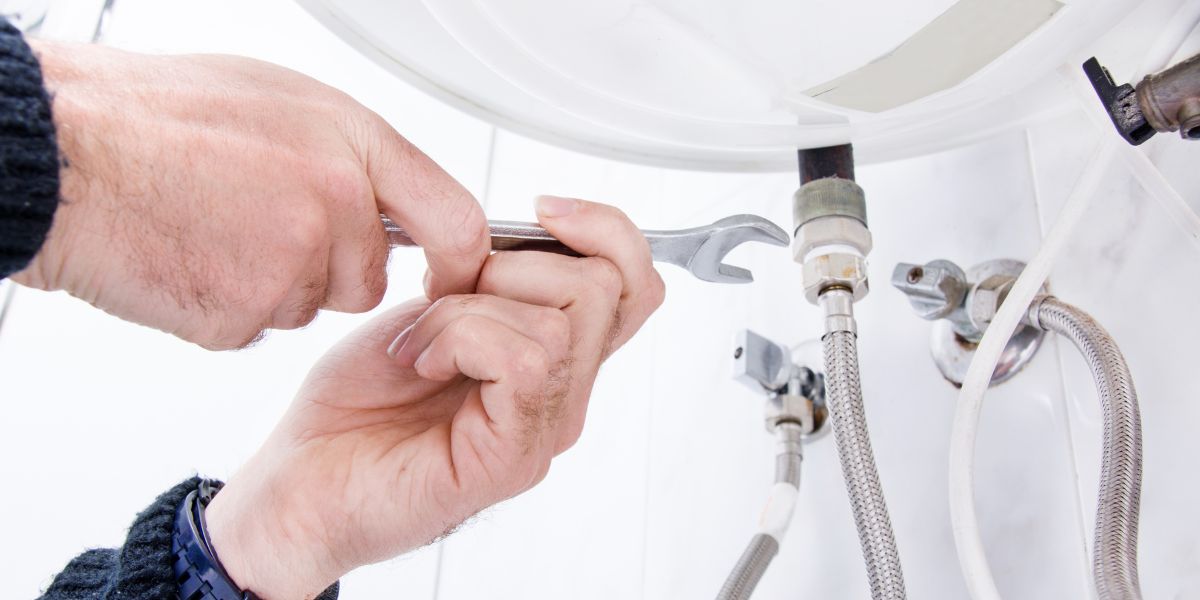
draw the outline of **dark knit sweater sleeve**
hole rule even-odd
[[[173,568],[172,538],[176,511],[187,495],[198,487],[201,479],[194,477],[173,487],[159,496],[152,504],[137,516],[130,528],[123,547],[119,549],[91,549],[71,561],[61,573],[57,575],[43,596],[43,600],[94,599],[126,599],[131,600],[170,599],[178,596],[178,586],[174,579]]]
[[[44,87],[39,63],[19,31],[0,17],[0,278],[6,277],[24,268],[40,249],[50,228],[59,199],[59,169],[58,150],[51,113],[50,99]]]
[[[176,558],[172,550],[172,541],[176,512],[189,493],[198,488],[201,478],[194,477],[180,483],[163,493],[147,508],[138,515],[129,530],[123,547],[116,549],[96,549],[88,550],[71,561],[62,572],[58,574],[40,600],[178,600],[180,587],[174,576],[173,567]],[[340,586],[335,583],[314,600],[337,600]]]

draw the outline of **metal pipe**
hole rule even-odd
[[[798,156],[800,179],[802,185],[818,179],[829,178],[837,178],[849,180],[855,180],[853,149],[851,144],[798,150]]]
[[[1090,315],[1053,297],[1044,296],[1034,300],[1028,312],[1028,319],[1034,326],[1063,335],[1072,341],[1089,364],[1103,410],[1103,448],[1093,547],[1093,577],[1100,600],[1140,600],[1142,596],[1138,577],[1137,542],[1142,468],[1142,439],[1139,406],[1130,371],[1115,341]]]
[[[1158,131],[1180,131],[1181,136],[1188,139],[1200,139],[1200,53],[1160,72],[1148,75],[1136,87],[1138,106],[1148,124]]]

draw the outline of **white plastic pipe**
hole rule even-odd
[[[976,600],[999,600],[1000,596],[986,558],[980,533],[973,495],[975,441],[983,398],[1001,354],[1025,313],[1047,278],[1055,260],[1074,229],[1112,161],[1119,138],[1115,135],[1105,135],[1097,147],[1037,253],[1020,275],[980,341],[962,386],[954,417],[950,442],[949,485],[951,521],[959,562],[970,596]]]

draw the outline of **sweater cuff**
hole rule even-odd
[[[176,513],[187,495],[198,488],[202,480],[198,477],[192,477],[176,485],[162,494],[147,508],[138,515],[131,526],[123,547],[119,549],[92,549],[72,560],[62,572],[56,576],[40,600],[96,599],[149,600],[177,598],[179,594],[179,584],[175,579],[173,566],[176,559],[172,549]],[[337,600],[340,585],[336,582],[313,600]]]
[[[124,546],[119,549],[92,549],[72,560],[53,581],[41,598],[47,600],[127,598],[131,599],[172,598],[178,596],[178,587],[173,574],[172,538],[176,511],[187,495],[198,487],[201,480],[196,476],[173,487],[161,495],[147,508],[138,515],[129,530]]]
[[[0,19],[0,278],[6,277],[25,268],[43,245],[58,204],[60,188],[58,150],[51,110],[50,98],[45,88],[39,63],[20,32],[7,21]]]

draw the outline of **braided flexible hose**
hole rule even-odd
[[[839,456],[867,570],[873,600],[903,600],[906,596],[900,562],[893,531],[878,475],[870,442],[863,406],[855,334],[849,331],[833,331],[824,337],[824,348],[826,396]]]
[[[779,542],[769,534],[759,533],[754,536],[717,596],[718,600],[747,600],[751,594],[779,549]]]
[[[726,580],[717,596],[717,600],[747,600],[750,596],[778,551],[781,533],[760,532],[754,536]],[[786,484],[798,490],[800,483],[802,460],[802,433],[799,425],[794,423],[784,423],[777,426],[780,439],[780,449],[776,457],[776,484]]]
[[[1142,465],[1142,442],[1139,406],[1130,371],[1118,347],[1109,335],[1090,315],[1053,297],[1046,297],[1033,303],[1030,318],[1040,328],[1063,335],[1072,341],[1090,366],[1103,410],[1103,446],[1093,552],[1093,576],[1100,600],[1140,600],[1142,596],[1138,577],[1137,541]]]

